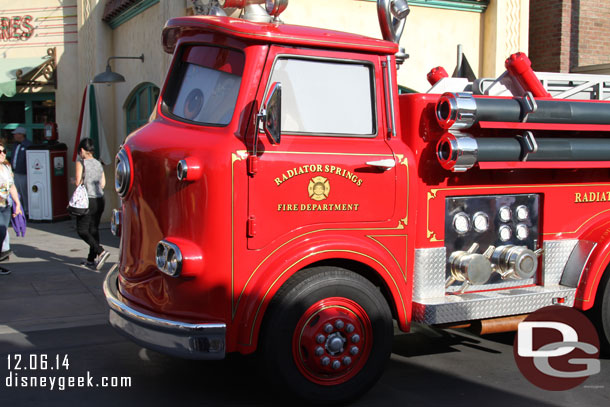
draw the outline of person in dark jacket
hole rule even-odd
[[[11,158],[11,162],[14,175],[15,186],[21,198],[21,202],[23,211],[26,216],[28,215],[28,193],[27,174],[26,151],[27,148],[32,145],[32,142],[26,138],[26,132],[25,128],[20,126],[15,129],[12,133],[15,141],[12,152]]]

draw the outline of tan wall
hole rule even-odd
[[[456,65],[458,44],[462,44],[464,53],[477,76],[496,77],[504,71],[504,60],[512,53],[518,51],[527,52],[528,32],[529,0],[491,0],[486,12],[482,13],[441,9],[411,5],[411,11],[408,17],[400,44],[410,56],[398,72],[399,84],[424,92],[430,87],[426,78],[427,73],[436,66],[443,66],[451,76]],[[381,38],[375,2],[369,1],[343,0],[291,0],[288,7],[281,17],[285,23],[314,26],[366,35],[376,38]]]
[[[407,20],[400,45],[410,57],[398,71],[398,83],[422,92],[430,88],[425,76],[432,68],[441,65],[451,74],[456,64],[457,44],[463,44],[464,50],[473,69],[478,72],[479,60],[481,13],[465,12],[413,6]],[[376,38],[382,38],[378,20],[376,2],[348,0],[291,0],[288,7],[281,17],[285,23],[313,26],[355,33]]]
[[[481,76],[488,77],[495,77],[505,71],[504,62],[509,55],[519,51],[528,53],[529,19],[529,0],[491,0],[488,8],[484,16],[484,28],[483,32],[484,38],[483,46],[484,58]]]

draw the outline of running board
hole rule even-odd
[[[530,313],[546,306],[559,304],[571,307],[574,304],[576,289],[564,286],[558,285],[556,286],[537,286],[497,291],[470,293],[459,295],[447,295],[440,297],[421,299],[413,303],[413,320],[430,325],[490,318]]]

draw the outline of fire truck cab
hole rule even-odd
[[[496,332],[498,318],[512,327],[536,309],[555,304],[591,311],[606,347],[610,336],[610,232],[610,113],[609,102],[560,100],[543,93],[518,54],[513,85],[520,89],[509,96],[475,95],[473,91],[398,95],[396,69],[406,56],[397,44],[408,9],[404,0],[377,1],[384,40],[333,31],[281,24],[277,20],[287,1],[266,1],[271,22],[255,22],[223,16],[174,17],[164,28],[163,47],[174,57],[151,121],[128,137],[116,157],[116,187],[122,206],[113,213],[113,230],[121,236],[120,259],[103,284],[113,326],[144,347],[186,358],[221,359],[229,352],[259,353],[269,377],[305,399],[330,402],[354,398],[375,384],[391,352],[394,319],[399,329],[407,332],[412,322],[443,326],[477,324]],[[226,0],[225,6],[247,5],[253,2]]]

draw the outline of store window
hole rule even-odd
[[[140,127],[147,123],[154,108],[159,95],[159,88],[151,83],[143,83],[136,87],[128,98],[125,105],[126,115],[126,126],[127,134],[129,134]]]
[[[13,141],[12,131],[19,126],[25,127],[28,139],[32,140],[34,144],[41,144],[44,140],[44,129],[45,123],[51,122],[55,122],[55,93],[29,93],[27,94],[18,94],[10,98],[4,97],[0,97],[0,137],[6,145],[11,145]]]

